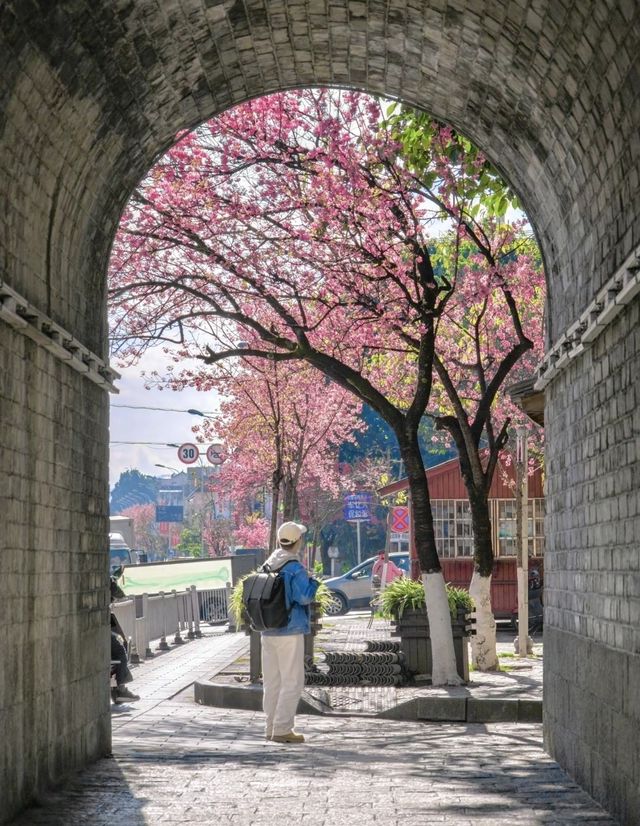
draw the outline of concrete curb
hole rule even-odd
[[[261,685],[236,686],[224,684],[218,684],[206,681],[201,682],[195,681],[194,686],[194,699],[196,703],[203,705],[237,709],[249,711],[262,711],[263,693]],[[322,715],[330,711],[314,698],[304,694],[298,705],[297,713],[302,714]]]
[[[542,700],[476,698],[470,697],[417,697],[377,715],[383,718],[401,720],[445,722],[485,723],[503,722],[524,723],[542,722]]]
[[[465,697],[431,697],[425,696],[411,699],[385,711],[365,715],[397,720],[474,723],[494,723],[498,722],[533,723],[542,722],[542,701],[531,699],[500,699]],[[252,711],[262,711],[262,689],[261,685],[235,686],[204,681],[194,683],[194,702],[204,705]],[[305,693],[300,701],[297,713],[330,716],[364,716],[362,712],[335,711],[328,705]]]

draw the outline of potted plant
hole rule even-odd
[[[424,589],[421,582],[404,577],[400,577],[389,584],[381,594],[380,603],[383,616],[393,620],[395,624],[392,636],[399,636],[408,667],[415,674],[431,674],[432,661],[429,625],[426,609]],[[474,609],[473,600],[466,590],[447,585],[447,594],[451,616],[457,669],[459,675],[466,683],[469,678],[468,655],[468,636],[472,633],[469,615]]]

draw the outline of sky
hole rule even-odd
[[[177,392],[170,390],[146,389],[142,371],[158,370],[162,373],[167,357],[157,348],[148,352],[140,363],[134,367],[122,368],[113,358],[112,365],[122,376],[114,383],[120,392],[116,394],[110,394],[110,490],[114,485],[122,472],[134,468],[145,474],[156,476],[170,476],[172,471],[154,466],[160,463],[178,471],[188,467],[178,459],[178,450],[168,444],[197,443],[192,427],[203,421],[200,417],[187,413],[187,409],[195,409],[205,413],[215,415],[217,404],[215,393],[187,389]],[[203,454],[207,446],[203,445]]]

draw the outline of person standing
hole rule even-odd
[[[372,579],[377,587],[382,590],[395,579],[404,575],[404,571],[400,568],[388,557],[385,560],[385,551],[380,551],[377,558],[372,567]]]
[[[304,736],[294,731],[295,714],[304,686],[304,635],[310,633],[310,607],[320,583],[308,575],[299,558],[306,526],[293,522],[284,522],[278,530],[278,546],[265,562],[273,571],[280,571],[285,583],[286,606],[289,611],[289,618],[286,627],[261,631],[263,686],[263,709],[266,715],[265,734],[267,740],[283,743],[304,743]]]

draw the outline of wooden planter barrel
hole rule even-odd
[[[429,625],[426,609],[421,609],[405,609],[402,615],[395,620],[392,636],[400,637],[401,647],[406,659],[408,669],[415,674],[432,674],[432,655]],[[469,663],[468,638],[472,632],[470,614],[464,609],[459,609],[456,618],[452,620],[453,639],[457,673],[466,683],[469,679]]]

